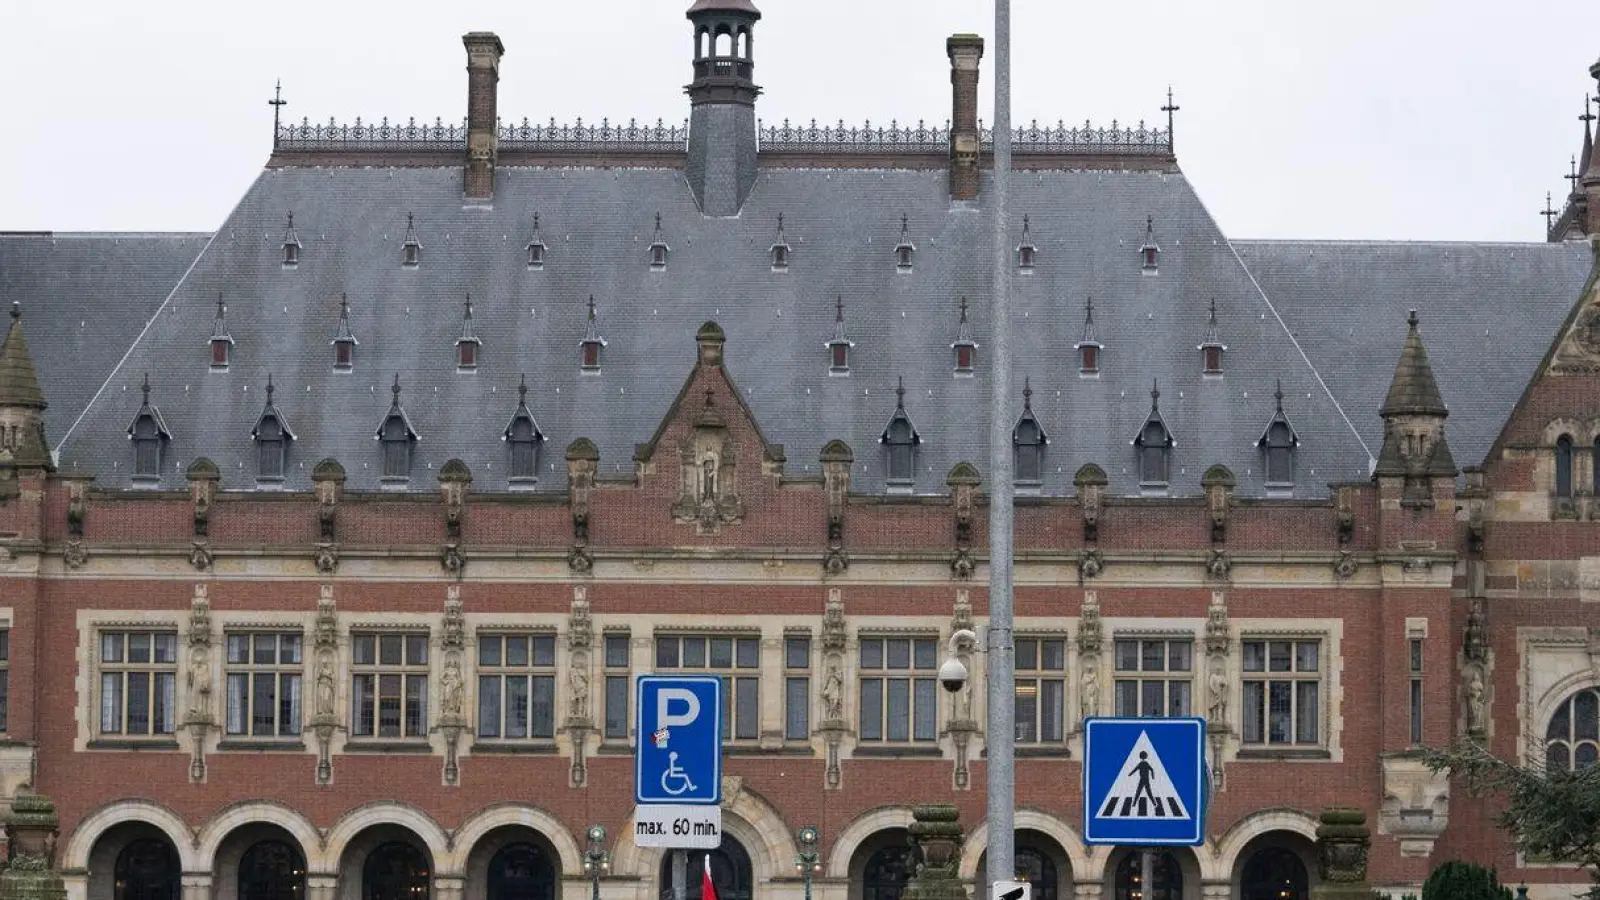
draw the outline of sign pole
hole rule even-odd
[[[1141,896],[1147,900],[1153,896],[1154,854],[1149,848],[1141,850]]]
[[[681,849],[674,849],[672,853],[672,884],[674,900],[685,900],[686,896],[687,868],[687,852]]]

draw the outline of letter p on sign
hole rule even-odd
[[[681,688],[661,688],[657,695],[657,728],[668,729],[675,727],[685,727],[693,723],[700,716],[700,701],[693,691]],[[679,711],[673,712],[675,703],[680,707]]]

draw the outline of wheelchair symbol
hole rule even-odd
[[[668,755],[668,765],[661,778],[662,789],[669,795],[677,796],[689,791],[693,791],[697,789],[682,767],[677,765],[678,753],[671,751]]]

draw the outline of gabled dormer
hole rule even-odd
[[[1037,250],[1031,238],[1029,216],[1025,214],[1023,218],[1023,229],[1020,243],[1016,250],[1018,269],[1021,274],[1032,274],[1036,263]]]
[[[904,403],[905,390],[902,377],[898,382],[896,391],[897,405],[879,440],[887,449],[887,485],[889,493],[910,493],[914,490],[915,474],[915,450],[921,441],[920,436],[909,418]]]
[[[392,387],[392,401],[374,436],[380,443],[382,455],[382,483],[387,487],[403,489],[410,477],[414,445],[420,438],[410,421],[401,404],[401,388],[397,372]]]
[[[1170,455],[1175,442],[1159,411],[1159,383],[1153,383],[1151,394],[1151,410],[1132,443],[1135,449],[1137,470],[1141,492],[1164,494],[1170,485]]]
[[[229,333],[226,322],[226,308],[220,292],[217,301],[212,335],[209,340],[210,354],[210,368],[214,371],[226,371],[230,365],[231,349],[234,342]]]
[[[584,374],[598,374],[601,370],[601,353],[607,342],[601,335],[597,325],[595,300],[592,294],[588,300],[588,316],[585,336],[580,343],[580,368]]]
[[[777,232],[775,241],[769,249],[772,271],[776,273],[788,272],[791,249],[785,238],[784,229],[784,215],[780,212],[777,218]]]
[[[1080,376],[1085,377],[1098,378],[1099,374],[1102,345],[1098,338],[1093,316],[1093,301],[1091,296],[1086,303],[1085,318],[1081,340],[1073,346],[1077,352]]]
[[[1285,413],[1283,405],[1283,394],[1280,381],[1275,392],[1276,410],[1257,443],[1262,453],[1266,488],[1269,496],[1276,494],[1285,495],[1291,493],[1295,482],[1295,468],[1296,452],[1300,441]]]
[[[910,273],[913,269],[914,259],[916,248],[909,238],[907,215],[903,213],[901,217],[901,226],[899,242],[894,249],[897,271],[901,273]]]
[[[406,268],[417,268],[420,264],[420,255],[422,247],[417,236],[414,223],[414,213],[407,212],[408,225],[402,245],[402,265]]]
[[[1031,380],[1025,378],[1023,410],[1013,429],[1012,436],[1014,455],[1014,481],[1019,492],[1037,493],[1042,485],[1044,448],[1048,443],[1048,436],[1031,408]]]
[[[270,486],[282,483],[287,469],[287,456],[290,445],[296,438],[288,422],[275,405],[273,380],[269,372],[266,388],[266,400],[263,409],[251,431],[251,436],[256,446],[258,467],[257,482]]]
[[[353,357],[354,349],[359,343],[353,334],[349,320],[349,307],[347,296],[342,293],[340,315],[335,335],[330,343],[333,349],[333,368],[338,372],[349,372],[353,370]]]
[[[954,356],[954,372],[956,376],[973,376],[976,350],[978,345],[973,338],[968,320],[968,305],[966,297],[961,297],[957,336],[951,345]]]
[[[165,448],[172,437],[158,408],[150,402],[151,386],[146,372],[141,386],[142,404],[127,429],[134,453],[134,465],[132,479],[135,486],[154,486],[159,484],[163,467]]]
[[[461,332],[456,343],[456,352],[458,372],[471,372],[476,371],[481,343],[475,332],[473,320],[473,306],[469,293],[465,300]]]
[[[527,257],[527,269],[534,271],[544,270],[547,247],[542,238],[540,223],[540,213],[534,212],[532,234],[526,247]]]
[[[1223,356],[1228,349],[1219,337],[1216,300],[1212,298],[1210,305],[1208,326],[1203,340],[1197,347],[1202,356],[1203,375],[1207,377],[1221,377],[1223,373]]]
[[[842,295],[836,297],[836,317],[833,333],[826,345],[829,356],[829,376],[848,376],[850,372],[850,350],[856,345],[847,338],[844,325]]]
[[[509,450],[509,481],[512,489],[530,490],[536,485],[541,445],[546,440],[526,403],[527,387],[524,375],[518,388],[519,402],[502,433],[502,440],[506,442]]]
[[[656,272],[664,271],[667,266],[670,249],[664,238],[661,225],[661,216],[658,211],[655,215],[655,229],[653,239],[649,248],[650,270]]]
[[[1153,216],[1147,215],[1147,227],[1144,241],[1139,250],[1143,275],[1152,276],[1158,274],[1159,257],[1161,251],[1153,231]]]
[[[302,246],[295,229],[293,212],[289,211],[287,215],[287,224],[282,246],[282,266],[286,269],[292,269],[298,266]]]

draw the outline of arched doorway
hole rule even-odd
[[[556,875],[548,855],[540,848],[531,843],[519,842],[503,845],[489,860],[487,875],[487,900],[556,900]]]
[[[1033,900],[1063,900],[1060,886],[1062,872],[1066,872],[1068,888],[1064,900],[1071,899],[1071,862],[1064,849],[1051,836],[1039,831],[1025,829],[1017,831],[1014,852],[1015,874],[1031,884]],[[987,883],[987,853],[980,856],[975,876],[973,896],[981,896]]]
[[[1115,870],[1113,900],[1184,900],[1184,881],[1182,869],[1176,857],[1168,852],[1155,853],[1151,884],[1148,890],[1142,883],[1142,853],[1136,851],[1126,853]]]
[[[703,875],[706,858],[710,858],[710,871],[718,900],[753,900],[753,869],[748,853],[736,839],[724,833],[720,847],[710,851],[699,850],[685,851],[688,858],[685,889],[685,900],[701,900]],[[659,896],[664,900],[673,900],[672,869],[673,852],[663,853],[660,871]]]
[[[389,841],[377,846],[367,855],[362,872],[362,900],[428,900],[431,888],[431,866],[426,853],[412,843],[404,841]]]
[[[178,900],[181,883],[181,866],[175,849],[169,841],[163,838],[145,837],[129,841],[118,854],[114,866],[114,900]]]
[[[1257,851],[1248,857],[1241,871],[1240,882],[1241,900],[1309,900],[1309,880],[1306,866],[1298,854],[1284,847],[1269,847]]]
[[[908,881],[915,873],[919,854],[910,842],[897,845],[884,846],[872,853],[867,859],[863,870],[861,882],[862,889],[861,900],[900,900]]]
[[[303,900],[306,868],[304,858],[296,846],[282,840],[262,840],[251,845],[240,857],[236,879],[238,900]]]

